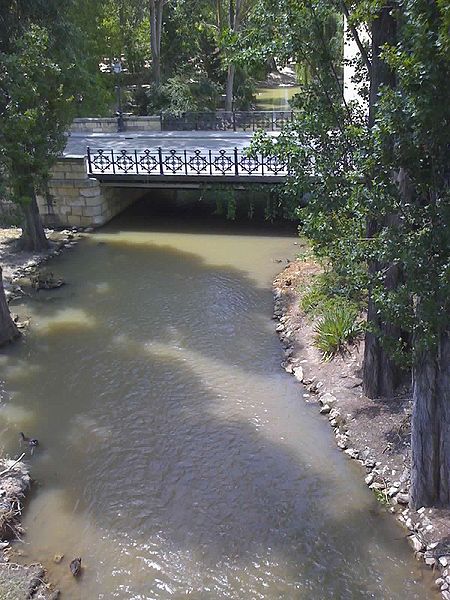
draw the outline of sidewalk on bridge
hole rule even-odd
[[[133,150],[155,149],[159,147],[166,151],[172,149],[179,151],[187,150],[216,151],[223,149],[228,151],[235,148],[242,149],[249,146],[254,132],[240,132],[198,131],[172,131],[168,132],[134,131],[132,132],[112,133],[108,134],[100,133],[87,134],[83,133],[72,133],[68,135],[67,143],[63,154],[64,158],[78,158],[86,155],[86,148],[89,146],[96,150],[100,148],[117,151],[122,149]],[[273,137],[277,137],[280,132],[266,132]]]

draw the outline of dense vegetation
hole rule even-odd
[[[298,100],[298,118],[283,134],[276,146],[262,134],[257,146],[268,152],[277,152],[290,161],[294,174],[289,183],[289,200],[299,216],[317,257],[325,263],[345,298],[366,298],[367,320],[364,363],[364,391],[369,397],[394,396],[399,384],[412,375],[414,402],[412,422],[412,506],[450,504],[450,345],[448,323],[449,305],[450,87],[444,83],[450,75],[449,29],[450,7],[445,1],[406,0],[397,2],[286,2],[280,17],[281,38],[274,37],[280,54],[286,46],[308,66],[311,76]],[[348,102],[333,59],[333,42],[324,36],[325,26],[340,8],[349,15],[349,34],[360,47],[355,62],[355,82],[359,87],[359,98]],[[276,33],[279,3],[269,19]],[[292,29],[283,26],[296,18],[299,26]],[[268,0],[261,3],[269,9],[275,5]],[[370,36],[364,36],[365,27],[370,27]]]
[[[277,64],[295,61],[302,85],[295,102],[297,117],[276,143],[260,134],[254,147],[289,160],[293,172],[278,203],[298,217],[318,259],[322,261],[333,282],[333,296],[363,307],[368,314],[365,335],[364,390],[369,397],[394,397],[399,384],[412,377],[414,404],[412,428],[413,454],[411,505],[450,505],[450,405],[449,276],[450,86],[450,6],[447,0],[315,0],[106,0],[100,3],[87,0],[8,0],[0,16],[0,184],[22,208],[24,220],[23,246],[35,250],[47,245],[34,198],[38,191],[44,194],[50,168],[62,148],[64,131],[73,114],[103,114],[113,110],[113,87],[118,80],[129,89],[128,105],[138,112],[202,110],[217,108],[223,95],[225,108],[250,108],[253,84]],[[347,17],[347,36],[357,44],[358,54],[352,62],[359,96],[352,101],[345,95],[343,83],[343,16]],[[111,73],[111,64],[120,59],[127,70],[116,79]],[[350,328],[353,307],[341,324]],[[335,314],[327,325],[330,332],[339,316]],[[234,215],[233,199],[228,202],[229,217]],[[335,331],[335,349],[343,342]],[[2,309],[2,323],[6,332],[6,313]]]

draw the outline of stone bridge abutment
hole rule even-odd
[[[38,197],[38,206],[44,225],[51,227],[98,227],[103,225],[125,209],[144,194],[142,189],[128,188],[125,195],[120,187],[107,187],[102,185],[98,179],[88,176],[84,157],[77,158],[63,158],[53,167],[47,193]]]

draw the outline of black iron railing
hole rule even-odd
[[[244,151],[236,149],[224,150],[165,150],[161,148],[140,150],[118,150],[102,149],[94,150],[87,147],[88,173],[93,176],[100,175],[131,175],[148,176],[221,177],[225,176],[236,177],[285,177],[288,173],[288,165],[276,156],[249,155]]]
[[[162,131],[190,131],[194,130],[205,131],[254,131],[262,129],[268,131],[278,131],[282,129],[286,123],[292,120],[293,116],[293,111],[219,111],[217,112],[187,112],[180,115],[166,114],[161,114],[161,127]]]

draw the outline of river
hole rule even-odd
[[[293,230],[245,226],[181,214],[154,214],[133,208],[52,262],[52,272],[68,281],[66,286],[53,292],[42,292],[15,308],[22,315],[31,315],[32,328],[23,340],[0,354],[2,369],[0,418],[2,446],[14,456],[19,452],[18,431],[37,437],[41,445],[30,459],[35,486],[24,517],[26,534],[20,547],[24,561],[41,560],[66,600],[118,599],[337,599],[423,600],[433,597],[398,525],[380,508],[363,482],[362,470],[337,450],[327,421],[302,399],[303,388],[280,368],[282,353],[272,319],[271,281],[282,265],[276,260],[294,257],[302,248]],[[79,581],[71,577],[67,563],[80,555],[85,569]],[[58,565],[52,557],[65,555]]]

